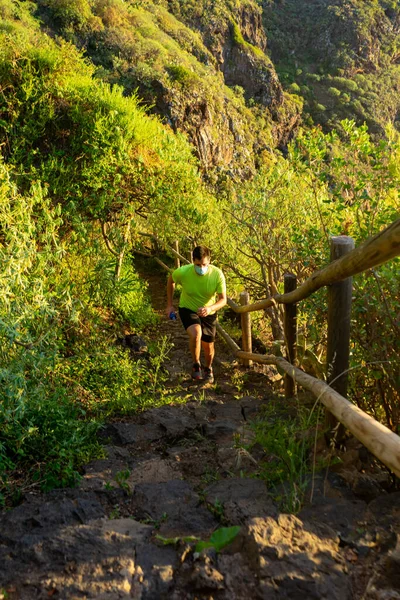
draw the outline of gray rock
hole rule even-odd
[[[364,502],[355,500],[351,502],[341,498],[329,498],[317,497],[314,501],[313,505],[307,507],[300,511],[298,517],[305,521],[314,521],[328,525],[334,530],[343,534],[358,527],[358,521],[362,520],[364,513],[365,515],[366,506]]]
[[[179,438],[183,437],[191,432],[196,428],[198,424],[196,420],[185,407],[173,406],[166,406],[148,411],[145,416],[146,422],[161,429],[166,437],[175,438]]]
[[[229,421],[217,421],[205,424],[204,432],[207,437],[217,442],[224,442],[227,438],[231,438],[235,433],[239,433],[242,429],[242,424],[240,423]]]
[[[163,430],[158,425],[150,423],[136,424],[138,423],[114,423],[112,426],[113,431],[119,443],[124,445],[131,444],[138,444],[155,441],[159,439],[163,436]]]
[[[304,523],[295,516],[282,514],[276,519],[269,517],[264,519],[256,518],[248,522],[248,544],[247,553],[254,566],[258,566],[261,583],[262,597],[275,600],[286,598],[292,600],[316,599],[321,600],[348,600],[351,596],[351,591],[348,583],[347,568],[338,551],[338,540],[332,539],[327,528],[321,529],[309,523]]]
[[[66,490],[49,493],[45,498],[33,498],[28,500],[3,516],[0,523],[0,537],[9,540],[17,540],[23,535],[35,534],[45,535],[49,532],[55,532],[59,528],[69,525],[86,523],[104,516],[104,510],[94,494],[82,492],[78,490]]]
[[[243,478],[233,478],[219,481],[208,487],[205,491],[207,502],[212,505],[221,504],[223,508],[223,514],[225,519],[232,525],[237,525],[255,517],[273,516],[277,515],[277,509],[268,495],[267,489],[264,483],[259,480]]]
[[[17,597],[26,598],[36,597],[32,590],[28,591],[25,586],[33,586],[44,591],[53,589],[58,592],[57,597],[65,600],[76,597],[97,598],[102,596],[106,598],[115,593],[117,598],[123,598],[131,592],[135,570],[135,548],[144,544],[149,545],[152,528],[130,519],[112,520],[99,520],[83,525],[72,525],[57,529],[49,529],[41,536],[23,536],[15,547],[17,551],[15,555],[8,553],[8,560],[1,560],[0,577],[1,584],[16,581],[24,592]]]
[[[241,408],[241,413],[245,421],[246,420],[252,420],[257,414],[262,403],[260,400],[252,396],[245,396],[240,399],[239,404]]]
[[[176,552],[169,547],[164,547],[160,548],[152,544],[139,544],[136,549],[136,575],[132,593],[133,598],[144,600],[159,600],[162,598],[168,598],[174,584],[174,571],[178,565],[178,560]]]
[[[163,459],[157,456],[133,463],[131,475],[128,480],[128,484],[135,485],[141,483],[158,483],[176,479],[180,479],[182,475],[177,464],[173,459],[167,460]]]
[[[180,480],[173,480],[163,483],[149,483],[136,485],[132,499],[132,507],[138,517],[153,519],[161,534],[167,536],[208,534],[217,524],[211,515],[200,503],[200,499],[188,483]]]
[[[85,472],[79,486],[82,490],[104,490],[107,484],[117,487],[118,485],[116,479],[118,473],[127,469],[128,468],[126,462],[116,459],[102,459],[100,460],[96,460],[89,463],[85,466]]]
[[[258,464],[251,454],[243,448],[235,448],[229,447],[227,448],[219,448],[217,451],[217,457],[219,466],[224,470],[238,473],[243,470],[246,473],[253,471],[258,468]]]

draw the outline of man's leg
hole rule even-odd
[[[201,340],[202,333],[200,324],[194,324],[189,326],[186,330],[189,336],[189,347],[192,357],[194,364],[200,364]]]
[[[205,361],[205,367],[207,368],[211,368],[215,353],[215,349],[214,342],[207,342],[203,340],[202,339],[201,344],[204,353]]]

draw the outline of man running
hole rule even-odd
[[[173,310],[173,297],[175,284],[181,284],[182,290],[179,305],[179,314],[184,327],[189,337],[189,348],[193,359],[192,378],[196,380],[203,380],[209,383],[213,383],[214,379],[212,367],[215,352],[214,344],[216,329],[216,312],[226,304],[226,287],[224,275],[220,269],[210,264],[211,255],[209,249],[204,246],[197,246],[193,251],[193,264],[185,265],[177,269],[169,276],[167,286],[167,304],[166,313],[168,317]],[[201,368],[200,359],[201,349],[203,349],[205,360],[204,375]]]

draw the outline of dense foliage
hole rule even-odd
[[[372,133],[382,136],[388,123],[399,127],[399,98],[397,90],[400,83],[399,44],[399,26],[400,10],[399,3],[392,0],[352,0],[345,2],[341,0],[313,0],[309,1],[289,0],[282,2],[267,0],[264,4],[264,21],[268,37],[270,51],[282,81],[289,90],[304,97],[310,120],[324,124],[327,128],[336,127],[342,118],[355,118],[358,124],[367,123]]]
[[[210,207],[212,198],[201,183],[189,144],[180,136],[172,135],[154,118],[148,117],[134,98],[125,98],[120,89],[94,81],[92,68],[69,43],[59,45],[30,26],[29,14],[26,29],[18,22],[3,20],[0,38],[0,133],[3,155],[1,166],[1,275],[3,284],[0,305],[1,396],[0,407],[0,475],[21,464],[46,486],[72,482],[80,462],[99,450],[93,435],[103,414],[137,409],[158,391],[157,371],[134,362],[115,342],[122,326],[139,329],[156,321],[147,299],[144,284],[134,272],[126,251],[143,228],[157,229],[160,239],[180,233],[195,231],[199,236],[212,229],[207,215],[218,216]]]
[[[376,145],[372,142],[365,126],[358,129],[353,122],[342,121],[340,133],[325,134],[320,130],[304,131],[291,146],[289,159],[277,158],[274,164],[262,171],[238,193],[236,188],[227,211],[230,242],[223,241],[220,249],[227,267],[252,291],[253,297],[258,298],[283,291],[283,276],[286,271],[294,273],[300,283],[329,261],[329,238],[336,235],[351,235],[357,246],[395,220],[399,212],[400,147],[398,134],[394,134],[393,140]],[[398,318],[400,305],[398,269],[399,261],[395,259],[389,263],[355,278],[350,375],[351,394],[361,408],[369,410],[395,430],[400,426],[398,403],[399,381],[399,333]],[[299,305],[299,358],[304,367],[317,376],[323,376],[326,344],[326,300],[321,290]],[[275,340],[283,340],[282,315],[279,307],[268,311]]]
[[[325,133],[319,128],[303,128],[292,143],[285,146],[285,156],[273,150],[274,128],[280,128],[282,113],[297,102],[288,96],[274,116],[239,86],[227,87],[216,65],[216,58],[198,32],[191,31],[184,23],[226,28],[233,42],[265,66],[266,57],[245,32],[246,9],[259,16],[260,10],[254,1],[204,2],[95,0],[41,0],[37,3],[0,0],[0,275],[3,283],[0,298],[0,477],[1,493],[12,492],[14,483],[33,479],[45,487],[73,483],[83,461],[102,452],[94,434],[107,415],[133,412],[160,399],[160,363],[167,350],[165,339],[151,354],[149,362],[133,361],[116,340],[124,331],[142,331],[156,322],[143,281],[133,268],[129,250],[156,235],[159,248],[178,238],[183,253],[200,241],[213,247],[216,259],[227,271],[231,293],[246,286],[254,299],[281,291],[283,272],[293,271],[301,282],[328,261],[330,235],[348,234],[359,244],[395,219],[399,209],[400,147],[396,128],[386,127],[386,141],[373,142],[366,126],[336,117],[324,125],[337,124],[337,129]],[[399,427],[399,284],[396,260],[355,279],[351,368],[351,399],[395,430]],[[160,89],[164,100],[169,98],[183,119],[195,123],[200,111],[209,126],[200,143],[220,153],[227,120],[233,141],[211,176],[206,151],[200,164],[177,123],[164,124],[143,107],[155,100]],[[324,377],[326,306],[322,291],[300,305],[299,365]],[[282,351],[282,314],[273,308],[258,326],[277,353]],[[347,73],[325,71],[332,100],[355,93]],[[377,82],[390,71],[397,82],[397,62],[382,66]],[[300,73],[287,81],[294,93],[303,93]],[[265,15],[273,10],[276,28],[280,7],[264,2]],[[382,127],[392,120],[391,114],[379,117]],[[387,6],[387,19],[397,14],[395,6]],[[44,34],[44,28],[61,36],[55,39]],[[349,51],[350,68],[359,59]],[[392,83],[385,84],[385,93],[391,94]],[[289,57],[281,51],[281,66]],[[279,49],[279,40],[272,36],[274,47]],[[394,53],[393,39],[386,42]]]
[[[153,0],[119,0],[69,1],[38,0],[35,13],[50,31],[80,48],[96,67],[95,75],[104,81],[122,86],[125,95],[138,94],[151,111],[162,116],[175,130],[187,133],[209,178],[214,180],[227,172],[243,173],[253,171],[256,160],[262,160],[262,147],[277,145],[273,120],[284,121],[298,112],[299,102],[287,94],[285,103],[274,113],[260,109],[254,99],[245,98],[243,87],[232,83],[227,86],[215,55],[210,49],[212,40],[184,24],[197,19],[198,14],[209,15],[204,24],[215,26],[219,23],[223,24],[224,34],[218,42],[221,53],[225,38],[230,36],[230,27],[238,28],[234,20],[234,11],[244,3],[257,8],[254,2],[233,2],[181,3]],[[261,68],[273,69],[271,61],[260,49],[244,40],[241,35],[236,37],[245,50],[256,55]]]

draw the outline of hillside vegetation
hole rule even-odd
[[[195,148],[203,169],[212,181],[223,178],[224,174],[249,177],[259,162],[266,160],[266,150],[278,146],[284,147],[298,124],[301,101],[288,93],[284,94],[271,61],[257,44],[265,45],[260,12],[255,2],[217,3],[193,4],[144,1],[98,0],[77,2],[53,0],[39,0],[35,14],[42,22],[45,29],[52,35],[59,35],[83,50],[97,68],[96,76],[112,84],[117,83],[123,87],[125,96],[137,92],[150,109],[160,115],[174,130],[186,132]],[[190,29],[179,18],[193,26],[197,14],[207,15],[207,19],[198,20],[199,29]],[[239,21],[246,23],[248,17],[257,21],[242,33]]]
[[[264,0],[263,7],[264,22],[267,33],[269,51],[285,89],[303,96],[310,122],[321,123],[327,128],[336,127],[342,118],[354,118],[360,125],[366,122],[371,132],[381,138],[388,124],[400,128],[400,7],[398,2],[393,0],[350,0],[345,2],[341,0],[286,0],[282,1]]]
[[[157,382],[150,371],[131,361],[114,342],[124,323],[129,329],[142,327],[155,319],[146,297],[145,287],[125,258],[125,251],[143,224],[158,231],[160,238],[194,230],[201,236],[212,236],[212,218],[218,219],[218,209],[201,182],[189,144],[163,127],[157,119],[147,116],[134,97],[125,98],[121,90],[93,78],[94,69],[69,42],[56,43],[38,30],[22,6],[18,20],[2,20],[0,39],[0,136],[3,155],[1,165],[1,270],[3,284],[0,309],[1,384],[0,419],[1,429],[0,470],[3,474],[17,464],[27,469],[34,464],[35,475],[44,485],[65,484],[74,479],[78,462],[99,451],[92,435],[101,414],[136,409],[146,402],[145,388],[156,392]]]
[[[253,299],[281,291],[283,272],[293,271],[301,282],[328,261],[330,235],[350,234],[358,244],[394,220],[399,213],[400,165],[399,135],[394,126],[386,128],[386,137],[377,142],[366,126],[337,118],[335,131],[300,124],[301,98],[285,93],[266,49],[269,43],[262,28],[260,5],[252,1],[212,2],[167,2],[103,0],[41,0],[37,3],[0,0],[0,270],[3,286],[0,301],[1,390],[0,395],[0,473],[3,495],[17,499],[20,488],[33,481],[45,488],[74,483],[83,461],[102,452],[95,434],[104,419],[116,414],[128,414],[165,400],[160,366],[169,344],[163,339],[151,350],[148,362],[133,362],[117,342],[125,333],[142,332],[157,323],[143,281],[133,267],[132,250],[149,251],[144,241],[155,235],[161,253],[176,239],[185,253],[199,242],[213,247],[214,260],[226,270],[230,295],[248,286]],[[397,260],[355,279],[350,388],[352,400],[397,432],[399,427],[399,264]],[[322,292],[300,305],[299,365],[323,377],[326,348],[326,304]],[[277,354],[283,351],[282,314],[275,307],[255,321],[254,330]],[[277,6],[264,5],[264,20],[274,7],[279,12]]]

